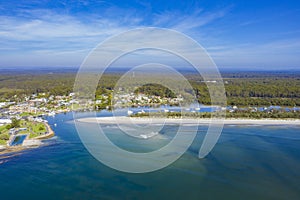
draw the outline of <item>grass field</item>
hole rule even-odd
[[[24,130],[18,131],[18,134],[30,134],[29,137],[30,138],[34,138],[48,131],[47,130],[47,129],[43,122],[37,122],[21,120],[20,123],[20,127],[18,128],[26,128],[26,130]],[[10,126],[6,125],[2,125],[4,126],[0,126],[0,145],[6,145],[6,143],[9,139],[10,136],[9,133]]]

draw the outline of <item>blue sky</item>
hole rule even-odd
[[[0,0],[0,67],[78,67],[91,50],[99,43],[108,37],[133,28],[150,26],[174,29],[183,33],[193,38],[203,46],[214,60],[219,68],[250,69],[300,69],[300,1],[294,0],[253,0],[245,1],[223,0],[175,1],[162,0],[158,1],[127,1],[65,0],[61,1],[47,0],[36,0],[32,1],[24,0],[15,1],[11,0]]]

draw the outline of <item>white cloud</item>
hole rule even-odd
[[[226,8],[224,9],[213,12],[206,13],[201,9],[197,9],[190,13],[186,14],[182,14],[180,11],[166,12],[160,14],[156,14],[153,21],[153,25],[156,26],[161,26],[166,27],[180,31],[185,32],[187,32],[193,29],[201,27],[206,25],[214,21],[223,17],[228,13],[230,9]]]
[[[89,39],[93,37],[106,37],[109,35],[115,34],[126,29],[127,28],[113,21],[103,20],[99,19],[95,19],[92,23],[85,23],[81,21],[76,18],[64,15],[51,14],[53,15],[44,15],[37,19],[27,19],[23,20],[15,17],[0,16],[0,22],[1,20],[0,29],[0,36],[2,40],[23,41],[36,41],[53,42],[54,39],[56,42],[65,41],[73,41],[80,42],[79,38],[85,38]]]
[[[300,56],[299,58],[300,50],[300,38],[292,38],[290,39],[278,40],[267,43],[257,44],[241,44],[228,46],[225,48],[208,49],[209,53],[219,66],[231,67],[231,68],[235,66],[244,67],[254,66],[254,68],[259,69],[263,69],[260,67],[266,67],[266,66],[274,68],[297,68],[300,61]]]
[[[105,11],[105,16],[112,14],[111,18],[92,15],[86,16],[74,16],[56,13],[52,11],[39,9],[33,10],[28,10],[24,9],[20,10],[18,15],[14,16],[0,16],[0,43],[1,47],[0,52],[1,65],[9,65],[11,60],[13,64],[18,60],[18,65],[22,65],[22,61],[34,63],[33,60],[42,64],[46,61],[53,60],[58,60],[63,61],[62,56],[66,54],[66,60],[60,64],[71,63],[69,60],[73,55],[73,61],[76,60],[78,66],[82,60],[83,55],[87,55],[88,50],[93,48],[99,43],[110,36],[123,32],[132,28],[150,25],[171,28],[181,31],[187,31],[197,27],[202,26],[219,17],[224,14],[217,13],[215,14],[202,14],[201,10],[197,10],[191,16],[183,16],[174,22],[174,18],[171,13],[167,12],[155,16],[154,24],[148,24],[143,22],[144,20],[141,14],[132,10],[123,10],[115,7],[111,7]],[[114,13],[118,13],[117,17],[113,16]],[[180,12],[174,15],[180,16]],[[197,17],[200,13],[202,17]],[[56,58],[59,55],[61,59]]]
[[[231,11],[231,7],[226,8],[210,12],[197,8],[189,13],[184,13],[181,11],[167,11],[151,15],[134,10],[126,10],[115,7],[110,7],[101,15],[92,14],[85,16],[68,15],[68,13],[59,13],[43,9],[29,10],[23,9],[19,11],[18,15],[12,16],[0,15],[0,67],[12,65],[21,66],[49,66],[80,65],[85,56],[98,44],[107,38],[111,36],[133,28],[147,26],[154,26],[173,29],[188,34],[200,42],[204,42],[206,49],[216,61],[222,65],[231,66],[233,65],[238,66],[242,63],[253,65],[257,65],[261,63],[266,63],[270,65],[283,65],[284,60],[288,65],[295,65],[300,62],[299,58],[300,40],[299,38],[274,41],[270,43],[238,44],[227,41],[222,41],[223,30],[215,26],[211,26],[215,21],[223,18]],[[173,45],[180,46],[187,51],[193,51],[180,42],[175,44],[167,38],[164,42],[169,44],[171,48]],[[252,24],[252,20],[243,24],[244,26]],[[208,31],[205,26],[210,26]],[[221,36],[218,38],[212,38],[215,36]],[[151,41],[154,45],[156,41]]]

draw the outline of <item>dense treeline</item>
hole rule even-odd
[[[23,95],[27,95],[35,93],[47,93],[55,95],[62,95],[70,93],[72,91],[72,87],[74,83],[75,78],[75,74],[27,74],[23,75],[0,75],[0,96],[1,100],[12,98],[15,94],[17,100]]]
[[[277,98],[300,98],[300,80],[294,79],[257,79],[236,79],[234,80],[228,80],[226,86],[226,95],[232,97],[243,97],[245,98],[250,97],[254,97]]]
[[[154,84],[152,83],[150,84],[146,84],[138,88],[134,91],[136,94],[141,93],[147,95],[153,96],[157,96],[171,98],[175,98],[176,96],[174,92],[173,92],[168,88],[158,84]]]
[[[227,105],[248,106],[267,106],[271,105],[294,106],[300,106],[300,78],[231,78],[225,78],[224,83],[227,99]],[[204,104],[209,104],[210,100],[208,90],[205,83],[198,81],[193,80],[191,83],[198,97],[200,102]]]
[[[285,119],[294,118],[299,119],[300,117],[300,113],[299,111],[295,112],[285,112],[277,110],[273,110],[272,112],[252,112],[246,111],[228,112],[226,115],[227,118],[253,118],[257,119],[268,118],[276,118]]]
[[[226,114],[226,118],[239,118],[260,119],[266,118],[283,119],[299,119],[300,117],[300,111],[294,112],[283,112],[279,111],[265,112],[257,112],[243,111],[239,111],[237,112],[227,112]],[[150,117],[148,116],[155,117],[160,117],[175,118],[179,118],[183,117],[184,118],[210,118],[212,113],[206,112],[186,112],[180,113],[182,112],[169,112],[167,113],[150,113],[152,114],[146,113],[136,113],[131,115],[131,117]]]
[[[271,73],[253,72],[251,73],[231,73],[223,74],[228,106],[229,105],[246,106],[267,106],[271,105],[292,106],[300,106],[300,73]],[[19,74],[15,75],[11,74],[0,74],[0,101],[11,100],[16,101],[22,99],[25,95],[29,95],[35,93],[47,93],[47,95],[65,95],[72,92],[74,82],[76,75],[75,73],[69,73],[45,74]],[[205,82],[198,76],[191,74],[186,74],[187,79],[189,80],[200,103],[208,105],[210,104],[210,96]],[[109,94],[122,74],[114,73],[103,75],[99,82],[96,93],[96,95],[100,95],[104,93]],[[135,91],[162,96],[173,97],[174,93],[171,91],[157,85],[150,84],[146,87],[141,87]]]

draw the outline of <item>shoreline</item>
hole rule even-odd
[[[130,123],[139,124],[145,124],[149,123],[158,124],[181,124],[179,123],[186,124],[194,125],[201,124],[210,124],[211,122],[221,124],[222,120],[217,120],[219,119],[212,120],[208,118],[157,118],[135,117],[91,117],[89,118],[85,118],[75,119],[79,122],[89,123],[110,124],[132,124]],[[256,119],[236,118],[228,118],[223,120],[223,125],[300,125],[300,119]]]
[[[21,152],[28,149],[38,148],[39,146],[40,145],[36,145],[34,146],[7,146],[0,151],[0,158],[1,160],[1,156],[11,153],[14,153]],[[10,157],[9,155],[8,157]]]
[[[25,140],[23,143],[23,145],[11,146],[4,145],[0,145],[1,146],[0,151],[0,156],[10,153],[13,153],[20,152],[27,149],[37,148],[41,146],[43,144],[39,141],[42,140],[51,138],[56,135],[55,134],[51,127],[50,127],[48,123],[44,123],[48,131],[48,134],[43,135],[33,138]],[[27,143],[25,146],[24,143],[28,142]]]
[[[48,123],[44,123],[44,124],[46,127],[48,131],[48,134],[43,135],[33,138],[34,139],[35,139],[39,140],[48,139],[54,136],[55,134],[53,130],[51,128]]]

